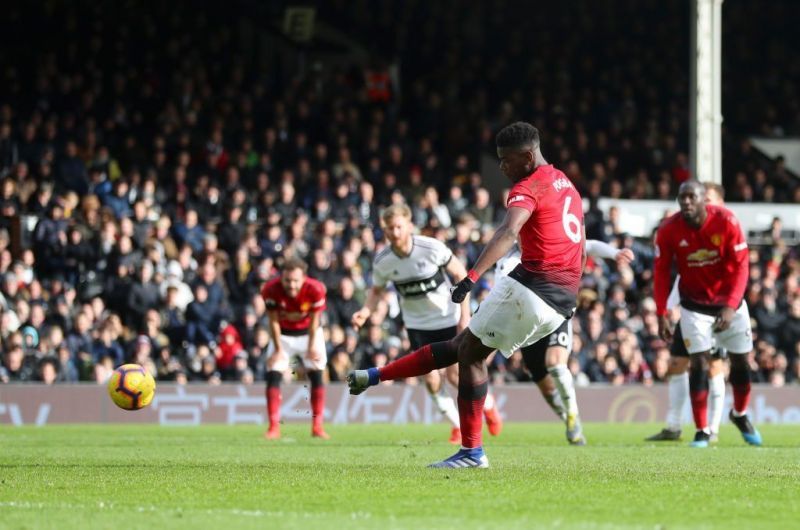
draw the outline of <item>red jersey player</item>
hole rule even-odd
[[[326,308],[326,288],[322,283],[307,276],[307,265],[300,259],[288,259],[283,265],[280,277],[268,281],[263,287],[261,293],[267,307],[270,324],[271,342],[268,349],[267,374],[267,403],[269,427],[265,437],[269,439],[280,438],[280,408],[282,399],[280,385],[283,375],[289,368],[290,359],[296,356],[302,357],[311,386],[312,436],[327,439],[327,435],[323,429],[325,390],[323,383],[323,373],[327,360],[324,338],[320,325],[321,314]]]
[[[426,345],[407,356],[383,367],[356,371],[347,376],[351,394],[358,394],[381,381],[418,376],[458,362],[460,375],[458,401],[463,448],[451,457],[430,466],[440,468],[489,467],[482,446],[482,413],[488,386],[488,374],[484,359],[496,350],[510,354],[522,347],[532,344],[556,330],[573,313],[582,270],[584,250],[584,232],[581,198],[569,179],[545,160],[540,151],[538,129],[527,123],[517,122],[499,131],[496,140],[501,171],[515,183],[509,195],[506,216],[472,269],[452,290],[451,300],[459,304],[472,289],[477,279],[507,253],[519,238],[522,261],[511,273],[500,278],[471,320],[468,327],[451,340]]]
[[[750,396],[750,374],[746,357],[753,347],[748,307],[743,299],[749,273],[747,242],[739,224],[733,213],[722,207],[705,204],[705,188],[698,181],[687,181],[680,186],[678,198],[680,211],[665,220],[657,231],[654,279],[654,294],[658,314],[660,335],[667,341],[672,340],[672,329],[667,309],[672,263],[676,263],[681,278],[679,285],[681,311],[680,324],[684,343],[694,365],[714,346],[727,349],[731,360],[730,378],[734,396],[734,405],[729,418],[739,429],[746,441],[753,445],[761,445],[761,435],[751,424],[746,414]],[[707,392],[691,392],[692,407],[697,431],[692,447],[708,447],[710,435],[707,416]]]

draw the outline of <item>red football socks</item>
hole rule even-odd
[[[379,369],[380,380],[383,381],[410,378],[424,375],[437,368],[434,359],[430,345],[426,345],[406,356],[394,361]]]
[[[470,449],[482,446],[482,425],[484,405],[488,391],[488,380],[476,385],[471,385],[462,383],[459,385],[458,404],[461,431],[462,447]]]
[[[325,386],[317,386],[311,388],[311,400],[312,420],[314,428],[322,427],[324,417],[325,395]]]
[[[278,425],[280,421],[280,410],[282,398],[280,387],[274,386],[272,387],[268,387],[266,391],[267,403],[267,409],[270,426]]]
[[[694,420],[697,430],[703,430],[708,428],[708,416],[707,412],[708,404],[708,389],[702,390],[691,390],[690,393],[692,409]]]
[[[750,380],[744,383],[736,384],[732,384],[733,396],[733,408],[737,415],[741,415],[745,413],[749,405],[751,393],[751,385]]]

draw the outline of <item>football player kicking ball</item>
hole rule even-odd
[[[752,445],[762,445],[760,433],[752,426],[746,414],[751,392],[750,375],[746,357],[753,348],[748,307],[743,298],[749,272],[747,244],[739,224],[733,213],[722,207],[705,204],[705,188],[698,181],[687,181],[680,186],[678,198],[680,212],[667,218],[658,229],[656,236],[656,254],[654,272],[654,293],[659,323],[659,333],[664,340],[671,341],[673,333],[667,310],[667,300],[670,288],[669,282],[672,265],[675,260],[681,278],[679,284],[681,312],[680,324],[684,343],[695,365],[701,361],[700,355],[706,355],[714,344],[728,350],[731,365],[730,380],[733,388],[734,404],[729,416],[740,431],[745,441]],[[707,447],[710,439],[707,412],[707,392],[691,393],[692,409],[697,430],[692,447]]]
[[[545,401],[566,425],[566,437],[569,444],[581,446],[587,444],[582,430],[573,378],[567,366],[572,344],[572,329],[571,320],[565,320],[557,330],[533,344],[521,349],[524,362]],[[628,265],[634,260],[634,253],[629,249],[617,249],[604,242],[596,240],[586,240],[586,255],[604,259],[614,259],[620,265]],[[497,264],[498,275],[508,274],[520,260],[519,250],[515,250]]]
[[[647,438],[646,441],[677,441],[681,439],[681,417],[686,399],[693,395],[695,400],[700,401],[705,393],[708,397],[708,409],[710,442],[717,442],[721,422],[726,390],[723,360],[726,355],[726,351],[713,347],[709,355],[707,369],[700,363],[690,363],[690,356],[683,339],[679,322],[675,329],[670,351],[670,362],[667,374],[668,378],[668,401],[667,426],[658,433]],[[706,203],[715,206],[724,206],[724,188],[720,185],[712,183],[703,183]],[[679,310],[680,300],[679,287],[680,275],[677,276],[667,301],[667,310],[671,313]]]
[[[280,439],[280,410],[282,398],[280,386],[284,373],[289,370],[290,362],[295,356],[302,357],[311,388],[312,437],[329,439],[323,428],[325,389],[323,382],[323,371],[326,366],[327,358],[323,334],[320,325],[321,314],[326,308],[326,289],[322,283],[307,276],[307,264],[301,260],[290,257],[282,266],[280,276],[266,283],[261,291],[268,312],[271,340],[267,354],[266,392],[269,427],[264,437],[268,439]]]
[[[416,350],[427,344],[450,340],[468,324],[470,313],[469,305],[466,299],[458,306],[450,302],[450,282],[447,275],[459,281],[466,276],[467,272],[464,266],[444,243],[435,239],[413,234],[410,209],[405,205],[393,205],[384,210],[382,219],[388,246],[376,255],[373,264],[373,286],[368,293],[364,306],[352,316],[352,325],[357,329],[363,326],[376,309],[379,301],[385,294],[388,283],[392,282],[399,295],[403,318],[412,348]],[[461,444],[459,417],[454,401],[444,390],[442,371],[434,370],[423,377],[429,394],[439,410],[451,424],[450,443]],[[502,428],[502,421],[493,399],[488,398],[484,412],[490,433],[497,436]],[[446,368],[446,377],[457,389],[458,385],[458,368],[456,364]]]
[[[501,276],[466,328],[452,340],[426,345],[411,354],[384,367],[352,372],[347,378],[351,394],[358,394],[382,381],[418,376],[457,363],[459,367],[458,405],[463,446],[455,455],[430,466],[440,468],[484,468],[490,466],[482,445],[482,415],[488,387],[488,373],[485,360],[493,351],[510,352],[534,343],[553,332],[574,312],[584,259],[584,232],[581,198],[569,179],[545,160],[540,150],[538,129],[527,123],[518,122],[501,129],[496,138],[500,169],[514,184],[509,196],[505,218],[466,277],[453,288],[451,298],[454,303],[462,303],[481,275],[487,271],[519,241],[523,261],[507,276]]]

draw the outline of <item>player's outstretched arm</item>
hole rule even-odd
[[[631,263],[635,258],[635,256],[631,249],[626,248],[620,249],[616,248],[605,242],[597,240],[586,240],[586,251],[589,256],[605,259],[612,259],[616,261],[618,265],[626,265]]]
[[[281,345],[281,329],[279,321],[279,315],[277,310],[271,309],[267,312],[269,320],[269,328],[274,347],[274,351],[273,356],[276,358],[281,357],[283,353]]]
[[[480,255],[474,266],[460,282],[453,288],[451,298],[454,303],[462,303],[471,290],[478,278],[491,268],[497,261],[508,253],[515,243],[521,229],[530,217],[532,212],[526,209],[511,206],[507,211],[504,219]]]
[[[354,313],[351,319],[351,325],[357,330],[364,326],[365,323],[376,309],[379,302],[385,294],[385,288],[373,285],[368,291],[364,306],[359,310]]]

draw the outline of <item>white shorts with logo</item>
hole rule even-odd
[[[500,276],[488,296],[481,304],[469,323],[469,329],[484,345],[501,351],[505,357],[509,357],[520,348],[534,343],[558,329],[566,319],[543,300],[534,292],[515,280],[506,276]]]
[[[327,358],[324,338],[322,330],[318,329],[316,334],[313,346],[314,351],[317,353],[317,360],[313,361],[307,359],[308,347],[308,334],[300,335],[291,335],[281,334],[280,341],[284,358],[276,363],[272,368],[272,370],[283,372],[289,369],[291,359],[298,355],[303,360],[303,364],[307,369],[314,370],[324,370],[327,363]],[[268,360],[274,353],[274,342],[270,342],[267,354]]]
[[[722,332],[713,332],[713,326],[716,316],[700,313],[681,307],[680,326],[686,348],[691,355],[708,351],[714,346],[728,350],[728,352],[737,354],[748,353],[753,349],[752,335],[749,311],[746,302],[743,302],[737,311],[728,329]]]

